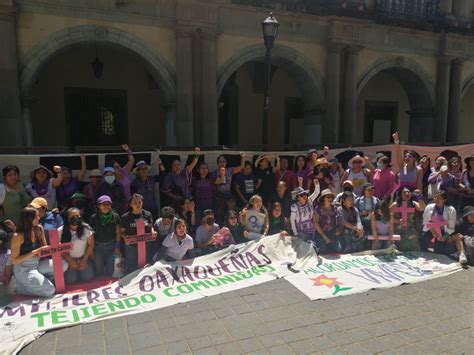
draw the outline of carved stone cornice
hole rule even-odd
[[[362,44],[362,36],[361,38],[362,27],[359,23],[352,22],[336,21],[336,20],[331,23],[331,29],[329,33],[329,42],[335,44],[335,45],[339,44],[352,45],[358,45]]]
[[[466,47],[467,41],[463,36],[452,34],[445,34],[442,40],[441,54],[450,57],[466,57]]]

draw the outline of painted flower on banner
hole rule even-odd
[[[340,286],[345,285],[336,278],[327,277],[326,275],[321,275],[316,278],[310,278],[310,280],[314,281],[313,287],[314,286],[325,286],[329,288],[334,288],[333,296],[340,292],[343,291],[347,291],[353,288],[351,287],[342,287]]]

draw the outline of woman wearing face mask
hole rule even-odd
[[[418,155],[416,152],[409,150],[403,155],[401,150],[399,133],[395,132],[392,136],[395,144],[396,160],[398,162],[399,174],[399,182],[400,188],[407,186],[413,190],[418,189],[419,191],[423,191],[423,172],[421,167],[417,166],[416,159]]]
[[[395,186],[395,175],[391,168],[391,165],[388,156],[382,156],[377,159],[377,167],[374,171],[372,178],[372,182],[374,187],[374,196],[381,200],[389,201]]]
[[[3,170],[4,183],[0,185],[0,221],[4,221],[9,220],[16,224],[17,221],[22,209],[31,201],[31,197],[29,196],[19,178],[20,172],[17,166],[7,165]],[[2,211],[4,215],[1,215]]]
[[[41,197],[46,199],[50,208],[53,209],[57,206],[56,195],[56,188],[61,185],[63,178],[62,170],[60,166],[54,166],[53,170],[57,175],[56,179],[52,177],[52,173],[44,166],[40,165],[31,172],[31,182],[26,186],[26,190],[32,198]]]
[[[40,259],[39,255],[42,250],[49,248],[46,243],[43,229],[39,223],[40,218],[37,210],[32,207],[26,207],[21,211],[16,231],[11,242],[11,255],[13,266],[14,276],[16,283],[16,292],[19,294],[47,297],[51,296],[56,292],[53,283],[48,279],[53,277],[52,259],[44,258]],[[66,271],[68,266],[67,262],[63,262],[63,271]]]
[[[247,207],[243,209],[240,215],[240,221],[243,226],[245,230],[249,232],[249,240],[257,240],[266,235],[267,235],[269,227],[269,218],[267,210],[263,206],[263,202],[262,198],[258,195],[253,195],[249,200]]]
[[[114,209],[116,213],[120,215],[125,213],[126,207],[126,202],[124,189],[122,185],[118,182],[116,180],[115,170],[111,167],[106,167],[103,171],[104,181],[101,185],[99,189],[99,196],[106,195],[110,197],[113,203]]]
[[[58,232],[62,243],[72,242],[73,247],[70,253],[63,254],[63,257],[67,262],[69,266],[64,275],[65,283],[70,284],[80,281],[84,282],[89,281],[94,277],[94,270],[91,258],[93,254],[95,242],[94,237],[94,233],[91,227],[83,221],[79,210],[75,208],[69,208],[66,212],[64,225],[58,229]]]
[[[56,195],[59,209],[62,210],[67,207],[67,205],[71,196],[80,189],[80,185],[86,173],[87,168],[86,165],[86,158],[84,154],[80,155],[81,164],[81,168],[79,174],[75,179],[72,175],[72,170],[66,166],[61,168],[63,177],[62,182],[56,189]]]

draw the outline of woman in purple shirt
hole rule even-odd
[[[162,172],[165,170],[160,158],[158,158],[153,164],[159,166],[159,174],[155,175],[150,175],[152,167],[147,165],[145,161],[139,161],[133,171],[136,177],[131,183],[130,188],[131,193],[143,195],[143,208],[148,211],[153,215],[154,219],[158,218],[159,202],[160,195],[156,193],[155,188],[156,183],[158,182]]]
[[[197,175],[193,178],[192,187],[194,199],[196,206],[196,211],[197,215],[196,220],[200,220],[203,211],[209,209],[214,210],[214,205],[215,187],[214,182],[212,178],[209,173],[208,164],[204,162],[198,164]]]
[[[80,184],[84,177],[86,172],[86,159],[84,154],[81,154],[80,158],[81,160],[81,169],[77,177],[73,179],[71,169],[67,167],[61,167],[62,175],[63,177],[62,182],[56,189],[56,196],[59,209],[61,210],[68,207],[69,198],[76,192],[80,190]]]
[[[130,174],[132,171],[135,161],[135,159],[131,150],[128,145],[124,144],[122,147],[128,156],[128,160],[125,166],[122,167],[119,162],[115,160],[110,162],[107,166],[112,166],[115,171],[116,181],[120,183],[124,187],[125,196],[127,201],[130,196],[131,192],[131,183]]]
[[[309,190],[311,185],[311,181],[308,178],[311,172],[308,168],[305,156],[301,155],[300,155],[295,158],[294,169],[294,173],[297,181],[299,177],[303,178],[303,183],[301,187],[305,189]]]
[[[200,154],[200,148],[196,147],[194,158],[190,164],[183,170],[180,160],[174,160],[172,164],[172,170],[168,173],[164,179],[163,185],[161,190],[168,199],[167,203],[177,210],[180,208],[181,200],[192,197],[190,185],[191,181],[191,174],[198,161]]]

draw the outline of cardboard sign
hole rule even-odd
[[[138,244],[137,248],[138,256],[138,267],[143,268],[146,264],[146,242],[157,240],[151,233],[145,233],[145,222],[142,220],[137,220],[136,225],[137,235],[133,236],[126,236],[125,239],[129,244]]]
[[[68,242],[70,243],[63,243],[61,244],[57,247],[51,247],[48,249],[42,250],[39,255],[40,258],[42,258],[50,256],[56,253],[60,253],[69,252],[72,250],[73,246],[72,242]]]

